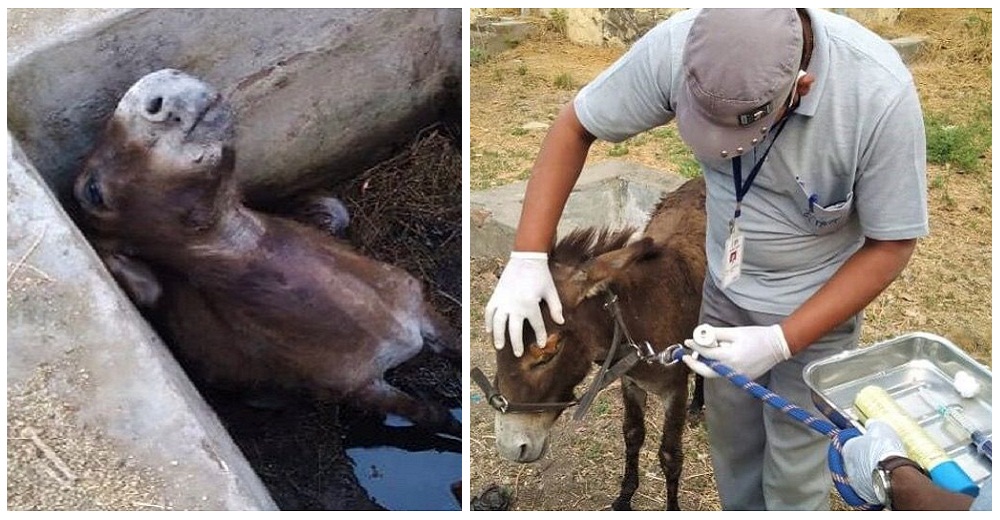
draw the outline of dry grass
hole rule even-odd
[[[373,167],[335,191],[351,212],[350,240],[370,256],[405,269],[424,282],[429,297],[436,307],[458,330],[461,325],[462,191],[461,186],[461,150],[456,137],[445,125],[439,125],[424,130],[398,155]]]
[[[929,165],[928,174],[931,236],[921,241],[913,259],[900,278],[868,308],[862,335],[863,345],[917,330],[946,336],[989,367],[992,359],[991,290],[992,221],[991,147],[987,149],[976,172],[962,173],[950,165]],[[557,78],[570,77],[579,88],[621,55],[622,49],[577,46],[548,32],[471,69],[471,187],[480,190],[526,178],[546,130],[524,129],[526,122],[550,123],[562,106],[576,94],[556,85]],[[471,431],[471,488],[473,495],[495,482],[513,491],[512,508],[524,510],[606,510],[617,493],[622,468],[621,409],[616,390],[602,393],[596,408],[581,425],[562,417],[556,424],[550,453],[538,463],[519,465],[500,460],[493,447],[493,413],[484,403],[474,401],[480,390],[472,386]],[[955,124],[989,123],[991,108],[991,9],[903,9],[896,25],[872,28],[888,38],[919,33],[931,38],[923,55],[911,66],[926,114],[942,115]],[[671,124],[631,139],[622,145],[596,144],[588,160],[593,163],[617,157],[662,170],[686,172],[692,165]],[[693,425],[685,431],[686,457],[680,501],[685,510],[719,509],[703,426]],[[482,312],[502,266],[503,259],[473,259],[471,270],[471,364],[491,372],[494,358],[491,342],[483,332]],[[633,505],[637,509],[663,509],[664,501],[663,479],[651,447],[646,446],[640,464],[641,485]],[[659,434],[658,411],[653,407],[647,418],[648,444]]]

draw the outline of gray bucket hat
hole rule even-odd
[[[687,38],[682,57],[682,83],[676,109],[678,131],[697,156],[716,159],[739,156],[748,151],[765,137],[788,98],[798,77],[803,41],[801,21],[795,9],[705,9],[695,17]]]

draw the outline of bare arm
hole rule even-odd
[[[862,310],[896,279],[908,263],[916,244],[916,240],[886,241],[867,239],[861,249],[845,262],[829,281],[781,324],[789,349],[793,355],[807,347],[838,325]]]
[[[936,485],[924,475],[914,468],[904,466],[893,471],[890,477],[893,490],[893,510],[969,510],[973,501],[972,497],[959,493],[950,492]]]
[[[567,200],[580,174],[591,145],[595,139],[581,124],[570,102],[561,111],[544,140],[540,151],[532,170],[532,176],[528,183],[513,249],[519,251],[548,252],[555,238],[556,227]]]

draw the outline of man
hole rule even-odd
[[[558,219],[595,138],[616,142],[676,119],[681,136],[699,159],[707,185],[708,228],[706,242],[708,265],[701,320],[716,327],[717,347],[694,347],[751,377],[799,405],[815,410],[800,372],[806,363],[856,346],[863,309],[895,279],[908,262],[918,238],[927,234],[924,130],[921,110],[912,78],[892,46],[852,21],[823,10],[712,9],[684,11],[654,28],[562,110],[545,139],[528,184],[513,251],[486,310],[486,323],[499,350],[508,332],[515,354],[522,354],[522,326],[526,319],[538,338],[546,337],[539,304],[544,299],[555,322],[562,323],[561,306],[548,270],[546,253],[552,244]],[[825,509],[829,507],[825,439],[762,404],[721,378],[706,383],[706,416],[714,468],[724,509]],[[715,375],[691,355],[684,362],[707,377]]]
[[[874,419],[867,422],[865,435],[850,439],[844,444],[843,451],[845,468],[850,484],[862,499],[872,504],[881,504],[891,510],[992,510],[992,476],[988,477],[983,483],[977,497],[948,491],[934,484],[923,469],[915,462],[905,457],[904,445],[895,430],[886,422]]]

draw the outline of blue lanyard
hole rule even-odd
[[[742,174],[742,156],[737,156],[732,158],[733,175],[736,198],[737,202],[734,219],[739,218],[741,214],[741,204],[743,199],[750,189],[766,158],[785,126],[789,118],[787,114],[782,120],[776,131],[774,136],[764,153],[752,168],[747,178],[746,183],[743,183]]]

